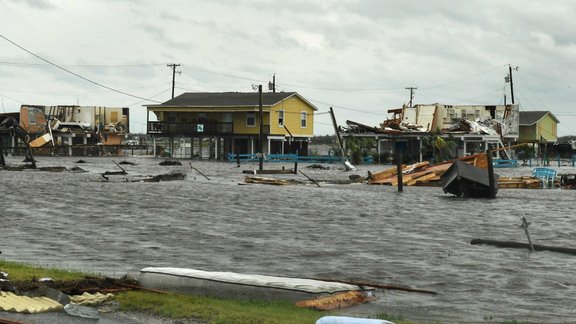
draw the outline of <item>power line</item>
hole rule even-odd
[[[0,92],[0,96],[7,98],[15,102],[22,104],[24,104],[24,102],[18,100],[5,95],[1,93]]]
[[[165,65],[161,63],[151,63],[149,64],[132,64],[110,65],[63,65],[59,65],[61,66],[71,68],[78,68],[99,69],[122,68],[135,68],[155,66]],[[0,65],[12,66],[21,67],[38,67],[43,68],[54,67],[50,64],[30,63],[22,62],[14,62],[0,61]]]
[[[114,92],[135,98],[144,100],[148,100],[157,103],[162,103],[162,102],[142,97],[125,92],[105,85],[95,81],[89,79],[81,75],[67,69],[44,58],[38,55],[18,44],[4,36],[5,35],[0,34],[0,37],[17,47],[35,57],[55,67],[86,81],[98,86],[105,88]]]
[[[504,66],[507,66],[507,64],[503,64],[505,65],[499,65],[492,68],[486,71],[484,71],[468,77],[460,79],[445,83],[431,86],[427,87],[425,87],[420,90],[427,90],[446,86],[462,82],[476,77],[481,75],[486,74]]]
[[[368,111],[361,110],[353,108],[346,107],[334,105],[329,103],[327,103],[312,99],[309,99],[310,102],[314,102],[316,103],[334,107],[335,108],[337,108],[345,110],[360,112],[369,114],[380,115],[388,115],[388,113],[379,113]]]
[[[315,87],[295,84],[281,83],[277,83],[277,87],[279,85],[291,87],[295,88],[310,89],[314,90],[331,91],[343,92],[366,93],[378,93],[391,92],[395,92],[402,91],[399,89],[353,89],[337,88]]]
[[[245,77],[241,76],[213,71],[201,68],[189,67],[189,65],[186,65],[186,68],[195,71],[213,74],[220,75],[232,78],[250,81],[254,82],[264,83],[268,81],[263,80],[259,80],[252,78]]]
[[[157,97],[158,96],[162,94],[171,90],[169,87],[168,89],[166,89],[150,97],[151,98]],[[141,103],[145,101],[148,101],[146,100],[142,100],[133,103],[126,106],[130,107],[137,104]]]

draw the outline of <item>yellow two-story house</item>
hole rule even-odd
[[[189,138],[192,148],[204,145],[209,140],[211,158],[224,158],[228,153],[251,154],[255,153],[278,154],[296,153],[300,155],[308,155],[308,144],[314,133],[314,114],[317,108],[296,92],[274,92],[266,93],[250,92],[213,92],[200,93],[189,92],[180,95],[166,102],[156,105],[146,105],[148,113],[147,133],[156,138],[162,137],[167,138],[173,143],[175,138],[185,141]],[[149,119],[155,117],[155,122]]]
[[[520,136],[518,142],[523,143],[554,143],[558,141],[557,132],[557,126],[559,122],[556,116],[549,111],[522,111],[520,114]]]

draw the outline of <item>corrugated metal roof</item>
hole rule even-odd
[[[0,292],[0,310],[8,312],[29,313],[37,313],[55,311],[63,310],[63,305],[47,297],[36,297],[20,296],[10,292]]]

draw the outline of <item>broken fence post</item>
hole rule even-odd
[[[534,247],[532,243],[531,238],[529,233],[528,228],[531,223],[526,220],[525,216],[523,216],[522,219],[522,223],[519,227],[523,228],[527,237],[528,241],[531,251],[535,251]]]
[[[200,174],[205,178],[208,180],[210,180],[209,178],[196,168],[193,166],[192,165],[191,161],[190,163],[190,167],[194,170],[198,172]]]
[[[316,186],[321,187],[315,180],[311,178],[303,172],[299,170],[298,171],[312,182],[316,185]]]

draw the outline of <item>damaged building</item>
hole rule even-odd
[[[7,129],[1,133],[3,137],[4,149],[8,150],[15,155],[19,154],[25,144],[33,148],[36,154],[77,155],[98,155],[102,153],[113,154],[118,154],[119,147],[129,130],[129,108],[115,107],[64,105],[54,106],[32,105],[21,105],[19,113],[0,114],[0,122],[14,120],[25,135],[20,137],[14,135],[13,131]]]
[[[377,147],[379,156],[383,152],[392,152],[395,145],[401,148],[406,159],[423,162],[423,139],[435,135],[457,143],[453,157],[461,157],[483,152],[490,148],[499,150],[499,156],[504,159],[510,159],[512,152],[505,149],[517,142],[519,134],[519,105],[447,105],[435,103],[436,104],[420,104],[414,106],[388,110],[392,117],[375,126],[364,125],[353,121],[347,121],[347,127],[342,129],[343,137],[373,137],[378,143]]]

